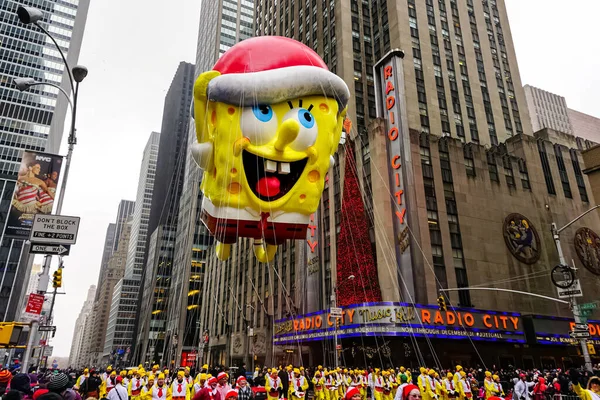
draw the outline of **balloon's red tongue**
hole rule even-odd
[[[270,197],[278,195],[280,191],[280,180],[276,177],[263,177],[257,182],[256,187],[256,191],[262,196]]]

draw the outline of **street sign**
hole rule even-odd
[[[52,354],[53,350],[53,346],[46,346],[45,348],[44,346],[44,351],[43,356],[46,357],[50,357]]]
[[[35,244],[44,243],[58,245],[63,244],[75,244],[77,236],[80,219],[79,217],[52,215],[36,214],[34,217],[33,223],[31,231],[30,241]]]
[[[577,322],[574,326],[574,330],[577,330],[588,331],[589,327],[587,324],[581,323],[583,324],[577,324]]]
[[[564,289],[557,287],[557,291],[559,299],[563,299],[573,297],[582,297],[583,295],[579,279],[575,279],[575,280],[571,286],[565,289]]]
[[[590,355],[596,355],[596,351],[594,345],[591,343],[587,343],[588,351]]]
[[[52,244],[32,244],[30,248],[30,253],[35,254],[61,255],[65,256],[69,255],[70,251],[70,245]]]
[[[331,307],[330,310],[330,315],[333,317],[342,317],[342,308],[336,307]]]
[[[35,293],[31,293],[28,298],[28,302],[27,302],[25,311],[22,316],[22,321],[39,321],[45,299],[44,295],[39,294]]]
[[[587,317],[593,314],[593,310],[577,310],[578,313],[580,317]]]
[[[38,331],[41,332],[55,332],[56,330],[56,326],[39,326]]]
[[[581,310],[594,310],[598,308],[598,304],[596,303],[582,303],[584,304],[579,304],[578,307]]]
[[[569,332],[569,334],[572,338],[581,339],[585,339],[590,337],[591,336],[589,332],[590,331],[573,331]]]

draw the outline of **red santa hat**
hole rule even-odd
[[[225,398],[226,399],[233,398],[237,398],[238,396],[238,392],[235,390],[230,390],[226,393]]]
[[[360,395],[360,392],[358,388],[356,387],[349,387],[345,395],[345,400],[351,400],[353,396],[358,395]]]
[[[303,96],[322,95],[335,98],[340,105],[340,112],[347,105],[350,95],[349,89],[342,79],[328,70],[327,66],[317,53],[305,45],[295,40],[279,36],[261,36],[244,40],[232,47],[218,60],[213,69],[221,74],[210,81],[207,91],[208,100],[241,106],[250,106],[258,104],[272,104]]]
[[[214,384],[217,384],[218,382],[217,378],[213,377],[210,377],[207,382],[207,385],[210,386]]]
[[[228,374],[224,372],[220,372],[217,376],[217,380],[219,381],[225,378],[226,379],[228,378]]]
[[[412,384],[409,384],[403,388],[402,397],[403,400],[407,400],[409,395],[412,390],[419,390],[419,389],[416,385]]]

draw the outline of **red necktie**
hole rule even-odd
[[[178,385],[178,392],[181,393],[182,391],[182,385],[180,382]]]
[[[448,381],[450,382],[450,386],[451,390],[454,390],[452,381]]]
[[[163,394],[162,387],[159,387],[158,390],[158,397],[161,398],[162,398]]]
[[[297,379],[297,389],[299,390],[301,387],[300,383],[300,379]]]

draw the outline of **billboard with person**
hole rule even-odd
[[[51,214],[55,198],[63,160],[62,156],[44,153],[24,151],[10,208],[4,232],[6,236],[22,239],[29,239],[34,214]]]

